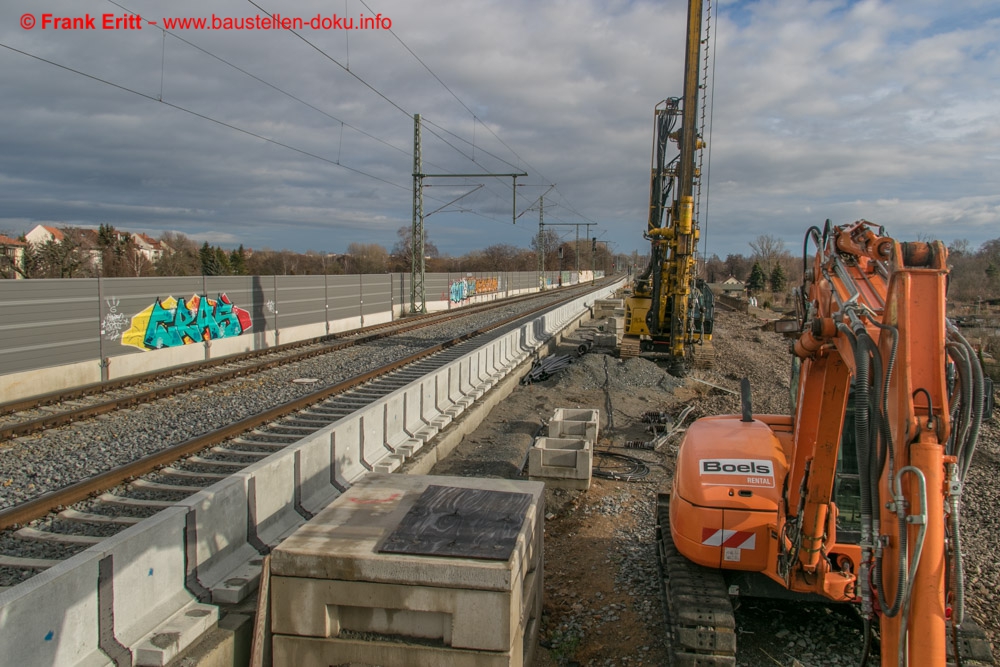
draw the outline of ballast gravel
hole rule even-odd
[[[496,307],[461,319],[443,323],[291,364],[144,405],[107,414],[100,418],[19,438],[0,444],[0,509],[9,507],[156,452],[170,446],[259,413],[329,385],[344,381],[383,365],[463,334],[483,328],[538,306],[537,300],[530,305],[497,303]],[[316,383],[305,384],[294,381],[301,378],[317,379]]]

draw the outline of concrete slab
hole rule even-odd
[[[539,556],[533,534],[542,528],[543,486],[537,483],[510,480],[369,473],[272,552],[271,574],[279,576],[433,586],[445,586],[508,591],[525,576]],[[508,561],[473,561],[460,559],[377,553],[377,546],[394,528],[430,484],[531,494],[533,499],[514,552]]]

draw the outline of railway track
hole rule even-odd
[[[323,386],[314,391],[193,438],[166,447],[151,454],[0,511],[0,586],[14,586],[193,494],[285,448],[355,412],[467,353],[490,334],[497,335],[526,318],[553,307],[550,296],[542,305],[421,350],[332,385]],[[425,320],[421,325],[409,323],[401,327],[383,327],[377,332],[363,331],[333,343],[322,341],[283,357],[284,361],[323,353],[310,348],[324,345],[327,353],[431,324]],[[399,447],[380,468],[391,471],[433,432],[414,434],[416,441]],[[184,381],[187,390],[206,384],[208,377]],[[579,295],[576,291],[559,295],[561,302]],[[51,419],[58,424],[67,418],[56,415]],[[268,367],[280,362],[276,358],[264,362]],[[103,404],[121,406],[120,398]],[[223,375],[229,376],[234,370],[223,368]],[[163,389],[168,396],[180,390]]]
[[[98,416],[123,408],[147,403],[318,356],[334,353],[350,347],[417,330],[454,319],[496,308],[497,301],[457,308],[443,313],[425,314],[345,332],[230,356],[157,372],[139,375],[99,384],[93,384],[0,404],[0,442]],[[547,298],[543,295],[531,294],[507,299],[502,302],[507,305]]]

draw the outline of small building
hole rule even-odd
[[[24,277],[18,270],[22,265],[23,258],[25,249],[28,247],[28,243],[11,238],[4,235],[0,235],[0,278],[10,278],[19,279]]]
[[[55,227],[42,225],[38,225],[25,235],[25,240],[33,246],[40,246],[49,241],[62,242],[65,237],[63,231]]]
[[[141,254],[152,263],[157,262],[162,256],[165,251],[164,244],[157,240],[143,233],[132,234],[133,241],[136,247]]]

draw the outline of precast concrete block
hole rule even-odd
[[[581,408],[556,408],[549,423],[564,421],[587,422],[593,424],[595,428],[593,442],[596,443],[599,435],[600,413],[599,409]]]
[[[270,559],[274,665],[347,664],[387,665],[523,665],[524,647],[533,644],[541,604],[544,500],[543,484],[510,480],[396,475],[369,473],[274,550]],[[510,537],[511,552],[505,560],[455,555],[431,555],[427,550],[416,553],[384,553],[379,550],[431,485],[483,493],[503,492],[520,494],[525,507],[519,528]],[[437,640],[438,646],[407,644],[408,639]],[[360,641],[355,633],[373,634],[373,641]],[[460,508],[465,515],[479,511],[477,506]]]
[[[550,420],[548,427],[548,434],[550,438],[577,438],[585,440],[591,444],[592,446],[596,444],[598,431],[597,426],[594,422],[586,421],[574,421]]]
[[[260,563],[258,551],[247,542],[247,523],[233,518],[247,516],[247,497],[245,484],[241,478],[230,477],[179,502],[178,506],[186,508],[186,521],[189,577],[193,583],[211,591],[212,601],[217,604],[233,604],[239,602],[256,589],[259,581]],[[256,560],[255,567],[247,565]]]
[[[300,504],[309,511],[315,513],[328,505],[341,491],[334,485],[333,464],[329,443],[331,428],[327,427],[321,431],[305,438],[292,447],[297,457],[295,474],[297,490]]]
[[[248,510],[244,516],[252,517],[248,530],[252,529],[260,540],[266,544],[276,543],[284,536],[303,522],[303,517],[295,511],[295,452],[289,448],[280,451],[232,475],[243,480],[247,490]]]
[[[581,438],[563,438],[541,437],[536,439],[534,445],[529,451],[528,463],[529,467],[529,479],[535,481],[543,481],[546,485],[561,488],[586,490],[590,486],[592,474],[593,450],[591,443]]]
[[[331,432],[331,445],[335,479],[343,486],[347,486],[365,475],[368,471],[362,462],[361,431],[360,424],[357,419],[344,419],[336,423]]]
[[[99,648],[98,620],[99,614],[97,585],[102,554],[91,551],[85,551],[35,576],[28,581],[0,592],[0,655],[6,664],[30,667],[42,667],[52,665],[107,665],[107,657]]]

